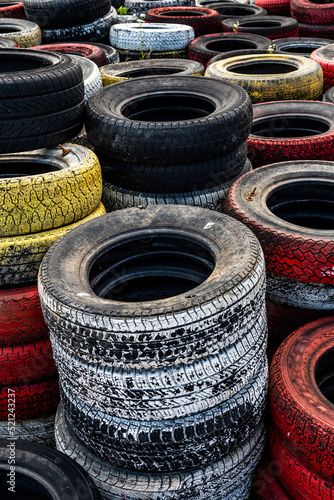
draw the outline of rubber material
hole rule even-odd
[[[24,10],[23,3],[18,1],[5,1],[7,2],[0,3],[0,18],[11,18],[26,19],[25,13]]]
[[[297,21],[293,18],[281,16],[255,16],[249,16],[242,18],[231,18],[222,21],[222,27],[224,32],[232,32],[235,27],[235,23],[239,22],[237,29],[237,33],[251,33],[265,36],[272,40],[289,37],[297,37],[299,34],[299,26]]]
[[[94,62],[87,59],[81,56],[77,55],[70,56],[76,59],[79,63],[81,67],[83,73],[83,77],[85,93],[85,102],[95,94],[99,90],[103,87],[101,75],[98,66]]]
[[[8,425],[8,420],[0,420],[0,431],[1,439],[6,439],[8,443],[14,438],[27,440],[28,441],[32,441],[36,443],[45,445],[55,449],[55,439],[54,435],[55,429],[55,412],[54,414],[28,419],[16,420],[14,429],[11,425]]]
[[[117,49],[118,57],[119,55],[120,62],[136,61],[146,59],[164,59],[168,58],[183,59],[187,58],[187,50],[169,51],[154,51],[156,52],[147,51],[143,53],[140,51],[133,51]]]
[[[299,23],[300,32],[299,33],[301,37],[312,37],[321,38],[334,39],[334,24],[328,25],[317,25],[313,24]]]
[[[87,42],[86,45],[90,45],[98,47],[103,49],[106,55],[107,60],[107,64],[111,64],[120,62],[119,57],[119,55],[116,49],[108,45],[103,44],[99,43],[93,43]]]
[[[321,67],[316,62],[301,56],[278,54],[259,55],[241,56],[230,58],[210,64],[207,68],[205,75],[210,77],[223,79],[239,85],[246,90],[250,96],[253,103],[269,101],[290,100],[300,99],[307,100],[316,100],[322,95],[323,79]],[[283,67],[285,72],[282,72],[281,67]],[[251,69],[254,68],[254,74]]]
[[[232,1],[228,2],[222,1],[224,2],[215,2],[204,5],[206,9],[207,8],[215,10],[219,13],[222,20],[233,17],[256,16],[260,15],[262,16],[267,14],[266,10],[256,5],[244,5],[238,4]]]
[[[334,54],[334,44],[330,44],[315,50],[310,56],[310,58],[319,63],[321,67],[323,72],[324,84],[324,92],[325,92],[334,85],[334,74],[333,76],[334,68],[334,64],[333,60]]]
[[[305,57],[309,57],[311,53],[315,50],[319,48],[333,43],[333,40],[324,38],[298,37],[293,38],[286,38],[275,40],[276,50],[281,52],[298,55],[302,55]]]
[[[334,14],[333,9],[331,3],[316,3],[309,0],[291,0],[290,8],[292,17],[303,23],[321,25],[329,25],[334,23]]]
[[[149,9],[170,6],[195,6],[195,0],[124,0],[124,6],[128,8],[128,14],[135,14],[139,15],[148,11]]]
[[[35,23],[22,19],[0,18],[0,37],[10,39],[18,43],[21,48],[25,48],[40,45],[42,41],[42,33],[40,27]]]
[[[250,498],[253,500],[290,500],[291,498],[284,490],[279,481],[277,477],[276,464],[269,460],[266,460],[257,467],[253,476],[252,487],[252,493]]]
[[[266,10],[268,14],[273,15],[285,16],[289,17],[290,15],[290,0],[255,0],[255,5],[261,7]]]
[[[104,50],[96,45],[80,43],[63,43],[47,44],[39,46],[33,48],[40,50],[70,54],[74,54],[82,56],[92,61],[98,65],[98,66],[102,66],[108,63],[106,54]]]

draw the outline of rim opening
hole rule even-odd
[[[228,6],[229,7],[220,6],[222,7],[217,7],[213,9],[217,11],[224,16],[227,15],[230,17],[246,16],[255,15],[259,13],[253,11],[251,8],[247,8],[246,6],[241,6],[240,8],[236,7]]]
[[[323,230],[334,230],[334,183],[323,181],[306,181],[293,182],[275,189],[266,201],[268,208],[274,215],[287,222],[308,228]]]
[[[57,166],[50,163],[42,162],[37,162],[31,161],[25,160],[27,161],[15,162],[17,161],[2,162],[0,163],[1,167],[0,178],[5,178],[22,177],[26,176],[43,174],[60,170],[60,167]]]
[[[281,23],[277,21],[256,21],[254,18],[254,21],[242,21],[240,22],[240,26],[245,27],[277,27],[281,26]]]
[[[183,71],[181,68],[169,68],[149,67],[147,68],[135,69],[126,71],[119,73],[114,76],[121,77],[125,77],[125,78],[129,77],[133,78],[140,77],[156,75],[170,75],[179,73]]]
[[[334,405],[334,350],[330,350],[330,351],[322,356],[318,362],[315,373],[315,378],[319,389],[324,396],[328,400]]]
[[[17,53],[13,55],[9,54],[0,54],[0,72],[4,73],[11,72],[32,70],[39,69],[43,67],[51,65],[53,63],[42,60],[38,58],[34,55],[30,56],[25,52],[23,56]],[[0,37],[2,32],[0,29]]]
[[[318,48],[320,47],[318,46],[294,46],[288,45],[286,46],[281,46],[279,47],[280,51],[287,52],[287,53],[304,54],[310,55],[312,52]]]
[[[272,60],[266,60],[268,61],[258,62],[256,61],[248,63],[244,62],[242,64],[238,64],[229,66],[229,71],[239,74],[256,75],[266,75],[283,74],[290,73],[297,70],[299,68],[292,64],[270,61]]]
[[[5,3],[0,2],[0,8],[6,7],[10,7],[15,5],[19,5],[21,3],[19,2],[3,2]]]
[[[218,41],[213,41],[206,44],[206,48],[211,51],[219,53],[224,52],[234,51],[235,50],[252,49],[256,48],[256,44],[251,42],[242,41],[220,40],[216,40]]]
[[[16,470],[13,478],[15,477],[14,483],[15,485],[15,494],[7,489],[11,486],[9,482],[10,481],[9,470],[0,470],[0,496],[2,500],[9,500],[13,497],[15,497],[15,500],[33,500],[38,498],[38,500],[53,500],[53,496],[51,496],[47,490],[39,483],[33,479],[28,476],[21,473]]]
[[[325,133],[330,129],[330,125],[326,122],[319,119],[312,118],[305,116],[286,116],[282,115],[258,120],[255,120],[250,134],[261,137],[270,138],[298,138],[309,137]]]
[[[324,4],[322,5],[329,4],[330,4],[334,3],[334,0],[328,0],[324,1],[320,0],[310,0],[311,3],[320,4]]]
[[[215,265],[214,257],[203,244],[196,240],[176,235],[163,234],[158,236],[148,235],[142,239],[135,237],[131,240],[105,251],[91,266],[89,274],[90,285],[95,294],[103,298],[116,301],[131,302],[140,302],[164,299],[185,293],[204,282],[211,274]]]
[[[159,93],[159,95],[144,97],[133,101],[126,105],[120,112],[127,118],[134,120],[158,122],[166,122],[181,121],[201,118],[210,114],[215,110],[215,106],[213,102],[203,97],[196,96],[192,96],[185,94],[177,94]]]
[[[159,26],[157,22],[157,24],[153,26],[150,24],[145,25],[141,23],[140,24],[133,26],[131,26],[131,29],[146,30],[144,29],[150,30],[154,29],[155,30],[168,30],[171,28],[168,26]]]
[[[159,14],[160,16],[183,17],[205,16],[207,14],[199,11],[193,11],[189,12],[185,11],[181,11],[173,10],[174,11],[160,12]]]

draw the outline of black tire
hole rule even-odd
[[[323,101],[333,103],[334,105],[334,87],[329,88],[331,89],[326,90],[328,91],[323,95]]]
[[[245,141],[251,129],[252,108],[250,100],[246,92],[238,86],[213,79],[193,76],[175,77],[156,76],[139,78],[122,82],[105,87],[91,98],[87,105],[86,127],[88,139],[100,150],[109,155],[125,161],[151,165],[172,165],[176,163],[189,163],[212,159],[232,151]],[[151,119],[150,115],[151,101],[156,108]],[[159,96],[160,92],[166,93],[163,101]],[[166,116],[163,117],[161,107],[166,110]],[[178,111],[174,115],[174,107]],[[163,134],[164,141],[160,140]]]
[[[307,57],[315,50],[321,47],[329,44],[333,44],[333,39],[320,38],[298,37],[291,37],[289,38],[282,38],[274,41],[275,46],[277,51],[297,55],[301,55]]]
[[[269,48],[271,44],[269,39],[268,41],[269,43],[268,48],[260,49],[248,49],[228,52],[221,54],[219,54],[214,57],[209,61],[208,66],[218,61],[220,61],[226,59],[233,58],[244,55],[258,55],[265,54],[269,55],[271,53],[276,53],[276,51],[272,51]]]
[[[37,24],[43,29],[64,28],[80,24],[86,24],[103,16],[109,12],[111,5],[111,0],[47,0],[23,0],[24,8],[27,19]]]
[[[68,55],[21,49],[1,49],[2,60],[6,62],[6,71],[0,72],[0,90],[1,94],[0,111],[0,153],[8,153],[24,151],[54,146],[64,142],[79,133],[83,126],[84,96],[84,90],[82,78],[82,71],[78,63]]]
[[[222,21],[223,31],[232,32],[235,27],[235,23],[238,22],[239,24],[237,28],[238,33],[250,33],[265,36],[272,40],[282,38],[298,36],[299,30],[298,22],[293,18],[281,16],[249,16],[242,18],[230,18]]]
[[[21,440],[13,441],[0,439],[0,467],[1,475],[0,492],[2,498],[8,498],[12,495],[17,498],[35,498],[44,499],[57,498],[76,500],[82,499],[82,492],[84,492],[84,498],[88,500],[97,500],[102,499],[97,488],[85,470],[64,454],[43,445]]]
[[[96,43],[87,42],[87,44],[89,44],[97,46],[101,48],[105,51],[108,62],[108,64],[118,63],[120,62],[119,55],[116,49],[108,45],[107,45],[100,43],[94,42]]]
[[[13,40],[4,38],[0,38],[0,48],[13,48],[18,47],[18,43]]]
[[[260,15],[262,16],[267,14],[266,10],[258,6],[254,5],[244,5],[233,2],[214,2],[208,4],[202,5],[203,7],[215,10],[220,14],[221,19],[235,18],[247,16],[256,16]]]

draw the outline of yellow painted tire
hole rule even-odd
[[[79,221],[69,225],[49,231],[28,235],[4,238],[0,238],[0,286],[22,285],[36,282],[40,264],[45,254],[52,245],[61,237],[79,225],[96,218],[106,213],[104,205],[101,202],[97,209],[88,216]]]
[[[145,60],[133,61],[115,64],[110,64],[99,68],[102,78],[103,86],[105,86],[135,77],[144,76],[162,75],[189,76],[200,76],[204,74],[205,68],[202,64],[196,61],[171,59],[158,59],[154,60]]]
[[[300,56],[290,55],[266,54],[260,54],[258,55],[247,55],[230,58],[216,62],[207,67],[205,76],[222,79],[226,80],[239,85],[247,91],[253,103],[257,103],[269,101],[290,100],[316,100],[322,95],[323,83],[323,73],[320,65],[311,59]]]
[[[101,200],[102,192],[102,179],[100,163],[97,157],[90,149],[74,144],[66,144],[62,146],[70,151],[63,157],[63,150],[59,147],[5,155],[0,155],[0,228],[0,237],[7,237],[40,232],[50,230],[73,223],[87,216],[97,208]]]
[[[42,35],[41,28],[35,23],[26,20],[20,19],[16,19],[4,18],[0,20],[0,38],[7,38],[13,40],[17,42],[21,48],[33,47],[42,44]]]

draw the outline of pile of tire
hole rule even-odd
[[[301,36],[327,38],[334,39],[334,7],[331,2],[318,3],[307,0],[291,0],[290,6],[292,17],[299,21],[300,33]]]
[[[117,13],[110,0],[47,0],[23,0],[24,9],[27,19],[38,25],[42,30],[43,43],[49,43],[65,41],[103,41],[107,39],[110,27],[117,21]]]
[[[272,418],[274,423],[270,439],[270,448],[272,460],[275,464],[277,479],[287,493],[286,497],[295,500],[302,498],[311,498],[315,500],[325,500],[333,498],[334,490],[334,476],[333,451],[334,433],[333,380],[334,316],[305,325],[293,333],[281,346],[275,355],[270,370],[270,402]]]
[[[110,45],[117,49],[122,63],[131,60],[135,60],[147,58],[151,59],[162,58],[186,58],[187,53],[186,50],[189,43],[195,36],[193,28],[185,25],[161,23],[156,24],[152,23],[137,23],[116,24],[110,29],[109,36]]]
[[[42,316],[37,290],[37,275],[42,258],[56,240],[78,225],[106,213],[101,203],[102,183],[100,166],[97,157],[88,149],[78,146],[65,144],[65,148],[48,149],[0,156],[1,173],[0,184],[0,228],[0,299],[1,305],[0,328],[0,360],[1,372],[0,423],[1,435],[10,437],[11,427],[7,424],[14,412],[15,418],[12,431],[16,437],[31,439],[51,445],[54,439],[54,413],[59,401],[58,375],[53,361],[48,330]]]
[[[236,181],[231,188],[226,199],[225,213],[239,220],[248,226],[257,236],[263,249],[266,261],[267,279],[267,308],[269,335],[269,351],[270,357],[284,339],[293,331],[306,323],[333,314],[333,265],[334,231],[332,205],[332,187],[334,179],[333,162],[301,160],[272,164],[256,169]]]
[[[88,101],[86,113],[86,126],[87,136],[100,160],[104,182],[103,202],[108,211],[137,206],[144,207],[155,204],[173,204],[196,205],[221,211],[228,190],[236,178],[252,169],[247,157],[247,139],[251,127],[252,109],[250,99],[244,90],[234,84],[196,76],[155,76],[131,79],[105,87]]]
[[[265,294],[265,276],[262,250],[256,238],[248,228],[229,217],[199,207],[153,206],[143,210],[135,208],[108,214],[73,231],[57,242],[46,255],[39,272],[39,292],[60,377],[62,400],[56,420],[56,439],[58,449],[72,457],[89,472],[105,499],[210,498],[248,499],[251,475],[262,453],[264,441],[263,418],[267,382]]]

